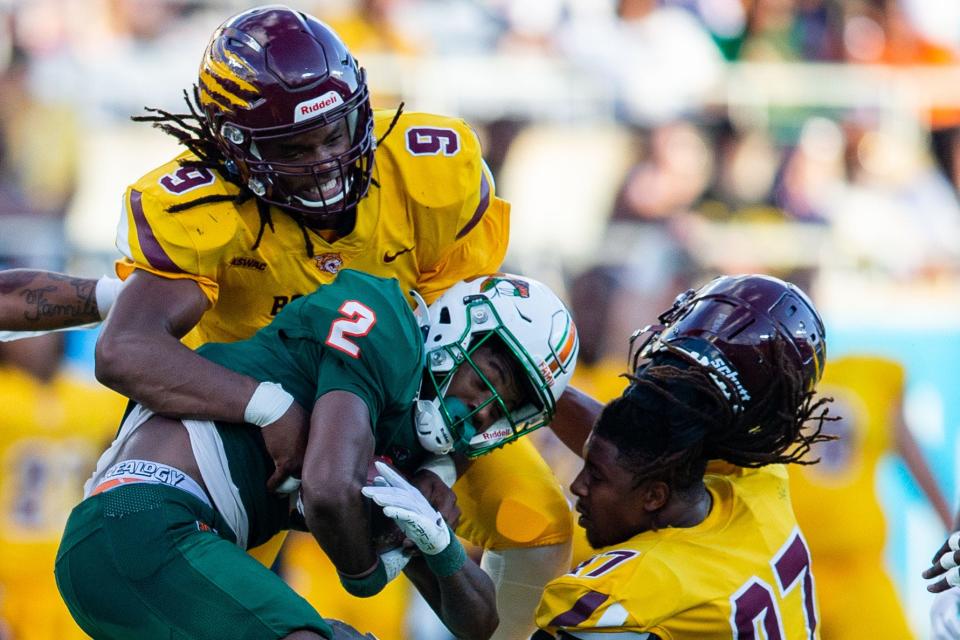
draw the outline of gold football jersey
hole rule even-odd
[[[429,303],[457,281],[477,274],[494,272],[500,267],[506,250],[509,231],[509,204],[495,196],[493,179],[483,161],[477,136],[463,120],[419,113],[402,114],[393,129],[376,151],[372,186],[358,208],[356,226],[350,234],[331,243],[308,229],[315,255],[308,257],[303,232],[292,218],[272,208],[273,229],[267,227],[257,250],[252,249],[261,226],[254,198],[240,205],[229,202],[204,204],[171,214],[168,207],[211,195],[236,194],[239,189],[208,170],[183,168],[174,160],[149,173],[127,189],[116,244],[125,258],[117,263],[117,274],[124,279],[137,268],[170,278],[188,278],[197,281],[213,305],[185,340],[191,348],[208,341],[226,342],[247,338],[271,320],[287,302],[333,280],[340,269],[349,268],[380,276],[397,278],[403,290],[417,289]],[[394,111],[376,111],[375,137],[382,138],[393,117]]]
[[[757,469],[742,469],[729,475],[705,475],[705,482],[714,502],[709,516],[697,526],[644,532],[621,544],[598,550],[596,555],[547,585],[536,615],[538,626],[555,635],[560,629],[577,638],[644,638],[648,632],[662,639],[746,638],[795,639],[817,637],[817,608],[809,553],[791,508],[786,470],[779,464]]]
[[[71,510],[82,498],[82,486],[95,466],[99,454],[114,436],[126,402],[125,398],[96,384],[59,375],[46,385],[12,367],[0,367],[0,481],[0,621],[5,621],[15,638],[58,639],[86,638],[73,621],[57,590],[53,574],[53,566],[63,529]]]
[[[838,421],[824,423],[824,431],[838,436],[837,440],[816,444],[810,456],[821,460],[817,465],[791,467],[791,489],[797,518],[807,527],[810,545],[815,555],[829,555],[844,558],[852,554],[880,558],[885,542],[886,522],[876,492],[876,479],[880,460],[894,445],[896,412],[904,390],[904,371],[901,365],[886,358],[854,355],[831,360],[817,389],[821,395],[835,398],[830,412],[840,417]],[[841,527],[829,525],[839,522],[847,523]]]

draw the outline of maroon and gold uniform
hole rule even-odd
[[[818,587],[823,597],[823,638],[863,639],[882,637],[913,638],[903,607],[890,576],[885,570],[883,557],[886,535],[886,522],[876,491],[876,478],[881,458],[894,447],[895,421],[904,389],[905,373],[900,364],[882,357],[851,354],[831,361],[818,388],[822,395],[834,398],[834,412],[840,417],[839,421],[827,423],[824,428],[838,436],[837,440],[818,444],[812,455],[821,461],[817,464],[791,468],[791,490],[797,519],[808,533],[810,549],[817,566]]]
[[[509,204],[495,196],[493,180],[482,160],[479,143],[473,131],[461,120],[419,113],[401,115],[390,133],[376,149],[372,187],[358,206],[355,228],[347,236],[331,241],[274,208],[271,227],[264,230],[258,248],[252,249],[262,228],[255,201],[207,203],[170,214],[169,206],[207,196],[237,193],[238,188],[206,170],[180,167],[175,160],[144,176],[127,190],[116,244],[126,258],[117,264],[122,279],[138,268],[167,278],[185,278],[197,281],[212,305],[184,341],[192,348],[209,341],[228,342],[248,337],[265,324],[289,301],[333,280],[341,269],[350,268],[381,276],[398,278],[403,289],[417,289],[429,303],[454,283],[469,276],[497,271],[504,257],[509,231]],[[570,538],[569,508],[555,479],[541,459],[531,473],[528,461],[540,459],[531,443],[521,440],[478,460],[457,487],[463,507],[461,530],[471,540],[488,549],[548,545]],[[394,112],[375,112],[375,137],[384,137]],[[465,497],[462,486],[483,486],[482,492]],[[315,256],[306,254],[304,233],[310,237]]]
[[[61,374],[45,384],[17,368],[0,365],[0,405],[3,409],[0,419],[0,637],[4,621],[13,637],[41,640],[73,640],[87,637],[73,621],[57,589],[53,574],[54,561],[64,526],[71,510],[82,497],[82,488],[104,446],[114,435],[126,401],[123,397],[102,387]]]
[[[537,625],[551,635],[563,631],[577,638],[647,638],[649,633],[663,640],[741,638],[805,639],[820,636],[816,630],[818,617],[809,552],[792,512],[786,470],[779,464],[757,469],[739,469],[725,475],[708,474],[703,478],[713,501],[711,511],[704,521],[694,527],[651,530],[637,535],[623,543],[603,549],[569,573],[548,583],[537,612]]]

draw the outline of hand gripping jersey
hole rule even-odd
[[[644,532],[621,544],[603,549],[570,572],[548,584],[536,614],[537,625],[548,633],[579,638],[641,638],[682,639],[763,638],[779,640],[817,638],[817,610],[809,553],[791,509],[786,471],[780,464],[757,469],[742,469],[731,475],[705,475],[705,482],[714,502],[710,513],[702,523],[692,528],[671,528]]]
[[[403,114],[375,154],[374,184],[358,207],[355,229],[347,236],[330,243],[314,231],[303,231],[291,217],[276,209],[272,209],[273,229],[265,229],[258,250],[252,250],[261,226],[254,198],[238,206],[230,202],[211,203],[169,214],[168,207],[206,196],[237,193],[237,188],[206,169],[184,169],[174,160],[143,177],[126,191],[116,244],[126,259],[117,263],[117,274],[124,279],[136,268],[175,278],[195,279],[213,304],[185,341],[191,347],[210,341],[230,341],[246,338],[268,323],[287,302],[333,280],[340,270],[348,268],[399,280],[402,291],[417,289],[429,303],[449,286],[465,277],[497,271],[505,254],[509,229],[509,205],[495,196],[492,178],[482,161],[479,143],[473,131],[461,120],[423,114]],[[393,112],[376,112],[375,135],[382,138],[393,117]],[[315,256],[306,255],[304,233],[309,234]]]
[[[424,348],[418,323],[394,280],[388,280],[345,269],[335,282],[289,304],[274,321],[247,340],[231,343],[209,343],[198,350],[202,356],[258,380],[280,382],[303,407],[312,407],[318,397],[339,389],[359,396],[368,408],[376,442],[375,454],[388,456],[397,468],[412,473],[425,457],[413,427],[412,409],[423,371]],[[249,522],[248,547],[257,546],[288,526],[289,499],[268,493],[264,487],[273,467],[256,426],[216,425],[228,461],[231,480],[238,489]]]

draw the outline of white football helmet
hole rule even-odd
[[[453,450],[471,457],[481,455],[516,439],[550,422],[554,414],[557,401],[572,377],[579,348],[577,332],[570,313],[557,296],[544,284],[527,277],[499,273],[463,281],[452,287],[430,306],[426,348],[426,370],[423,395],[434,399],[421,399],[417,404],[416,425],[421,444],[432,453],[445,454]],[[476,349],[490,339],[499,339],[519,364],[526,377],[521,383],[531,401],[518,409],[511,411],[471,358]],[[457,398],[444,396],[454,373],[463,365],[472,367],[491,389],[491,398],[472,411]],[[482,433],[476,433],[470,418],[492,401],[499,403],[502,417]]]

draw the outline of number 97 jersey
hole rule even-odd
[[[644,532],[618,545],[599,550],[596,555],[547,585],[536,614],[537,625],[543,630],[536,637],[607,637],[644,639],[758,639],[775,640],[819,638],[817,623],[818,616],[809,552],[792,512],[785,469],[779,464],[759,469],[737,469],[728,475],[708,474],[704,479],[713,499],[712,510],[703,522],[690,528],[671,528]]]

